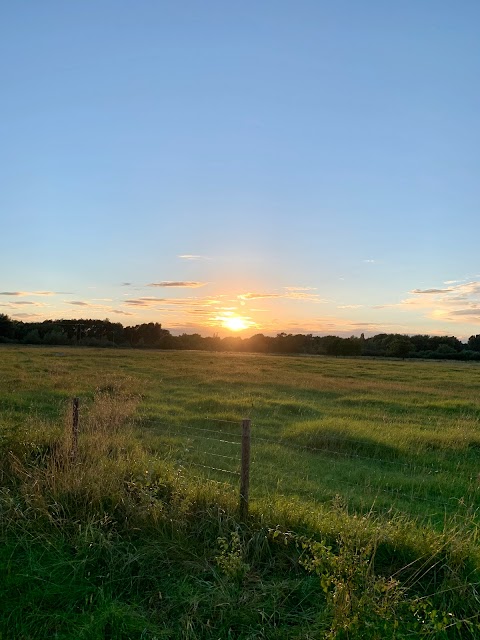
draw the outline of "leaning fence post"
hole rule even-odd
[[[251,425],[250,419],[244,419],[242,422],[242,442],[241,463],[240,486],[240,520],[246,520],[248,515],[249,501],[249,486],[250,464],[250,447]]]
[[[79,413],[79,397],[73,398],[72,411],[72,443],[71,456],[74,461],[77,457],[78,447],[78,435]]]

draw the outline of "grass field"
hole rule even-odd
[[[480,367],[475,364],[407,362],[180,352],[3,348],[2,357],[1,418],[4,430],[21,428],[34,417],[57,424],[68,399],[75,395],[85,404],[92,400],[95,389],[124,379],[134,392],[142,394],[137,431],[153,455],[168,455],[181,464],[192,464],[191,473],[209,476],[218,481],[236,482],[236,478],[195,465],[238,471],[240,447],[227,442],[239,442],[241,418],[250,417],[253,424],[251,498],[294,496],[306,501],[327,501],[338,494],[357,510],[387,510],[393,507],[414,516],[443,521],[444,514],[474,512],[480,504]]]
[[[480,455],[480,367],[476,364],[180,352],[19,347],[0,348],[0,433],[3,455],[3,566],[6,579],[1,595],[9,612],[3,637],[171,638],[477,637],[479,563],[477,551]],[[236,521],[240,423],[244,416],[252,419],[251,524],[243,526]],[[70,400],[80,396],[80,462],[72,463],[66,455]],[[67,614],[60,615],[53,600],[65,592]],[[352,595],[361,583],[369,603]],[[42,581],[52,585],[53,593],[39,591]],[[369,622],[359,614],[360,609],[375,613]],[[373,579],[373,557],[379,574]],[[92,565],[102,564],[100,575]]]

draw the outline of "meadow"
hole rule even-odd
[[[3,638],[230,638],[479,637],[477,588],[480,566],[478,553],[480,368],[476,363],[428,362],[350,358],[265,356],[246,354],[4,346],[0,350],[0,442],[2,449],[2,566]],[[251,514],[247,523],[237,519],[240,422],[247,416],[252,422]],[[70,458],[71,398],[80,397],[79,459]]]

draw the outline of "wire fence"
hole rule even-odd
[[[251,443],[252,451],[250,472],[252,499],[277,495],[288,497],[295,495],[322,503],[339,496],[348,501],[373,505],[382,502],[385,508],[395,507],[401,510],[409,510],[416,504],[431,505],[437,514],[465,509],[480,508],[480,488],[476,476],[450,461],[445,465],[424,464],[416,460],[395,459],[367,454],[365,449],[369,447],[375,452],[375,442],[329,434],[324,435],[324,446],[312,445],[285,438],[275,438],[264,435],[266,429],[256,422],[252,426]],[[198,478],[235,486],[241,475],[241,422],[206,417],[195,420],[203,426],[188,424],[175,424],[155,421],[163,435],[172,439],[170,452],[173,460],[182,468],[196,468],[205,471]],[[452,483],[452,474],[457,476]],[[321,439],[321,431],[317,439]]]
[[[301,439],[301,434],[290,437],[270,437],[271,425],[256,423],[252,426],[250,420],[230,420],[205,416],[195,418],[195,423],[154,419],[151,424],[160,440],[158,452],[180,470],[201,482],[209,481],[239,492],[241,514],[247,516],[250,491],[253,499],[296,496],[315,502],[325,502],[339,497],[355,508],[366,509],[374,505],[379,508],[418,513],[428,506],[430,515],[451,514],[467,510],[471,513],[480,513],[480,477],[471,461],[462,461],[454,456],[434,459],[429,465],[417,459],[418,452],[400,451],[390,445],[371,439],[351,438],[347,432],[343,435],[320,430],[314,434],[315,445]],[[72,412],[72,457],[76,455],[78,432],[78,398],[74,398]],[[384,457],[377,454],[383,451],[390,455]]]

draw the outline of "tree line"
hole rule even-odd
[[[322,336],[280,333],[275,336],[268,336],[260,333],[247,338],[236,336],[218,337],[204,337],[197,333],[173,335],[158,323],[145,323],[127,327],[109,320],[80,319],[76,320],[46,320],[42,322],[29,322],[17,321],[4,314],[0,314],[0,342],[7,343],[57,345],[76,345],[106,347],[122,347],[191,350],[224,351],[293,354],[311,354],[341,356],[360,356],[471,360],[480,360],[480,335],[472,335],[466,343],[453,336],[408,335],[383,333],[367,338],[363,336],[344,338],[332,335]]]

